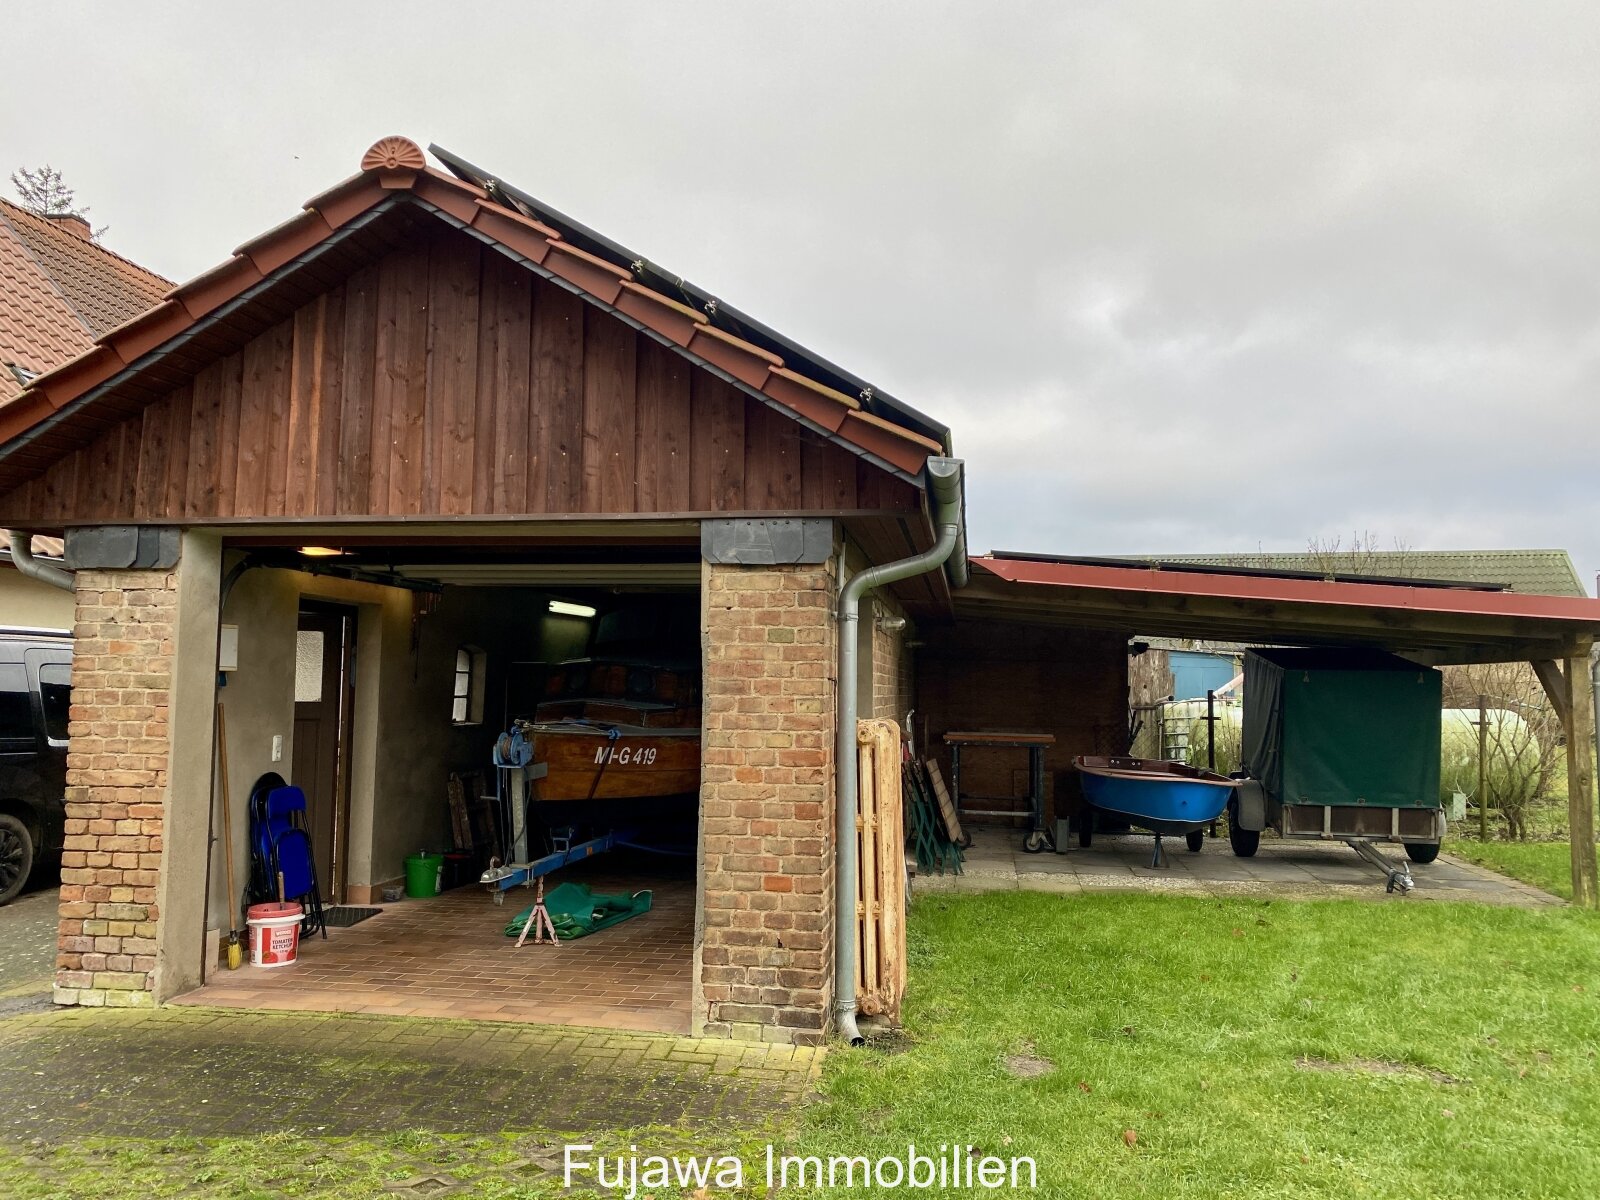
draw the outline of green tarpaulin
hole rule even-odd
[[[1248,651],[1244,660],[1243,765],[1279,803],[1291,805],[1371,806],[1390,808],[1438,808],[1439,793],[1442,675],[1437,671],[1379,651],[1318,649]]]
[[[602,894],[593,892],[585,885],[568,882],[557,885],[545,894],[544,902],[557,937],[563,940],[570,940],[593,933],[650,911],[653,896],[649,890],[634,893]],[[531,905],[509,921],[504,930],[507,937],[520,936],[532,913]]]

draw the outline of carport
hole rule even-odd
[[[1126,698],[1126,654],[1110,662],[1110,646],[1124,647],[1134,635],[1182,637],[1262,645],[1366,647],[1388,651],[1427,666],[1497,662],[1531,662],[1565,726],[1575,901],[1592,907],[1597,903],[1593,792],[1595,717],[1589,656],[1600,627],[1600,601],[1528,595],[1490,587],[1423,581],[1334,581],[1302,573],[1164,566],[1141,562],[1000,552],[972,559],[972,582],[955,596],[958,637],[977,647],[1025,646],[1020,665],[1009,671],[991,669],[991,695],[1016,698],[1015,680],[1036,677],[1050,682],[1026,691],[1034,709],[1078,711],[1076,753],[1118,753],[1086,740],[1084,711],[1097,714],[1102,729],[1117,711],[1106,698],[1110,692]],[[1047,685],[1053,704],[1040,701]],[[1054,661],[1039,661],[1054,647]]]

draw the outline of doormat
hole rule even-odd
[[[341,928],[353,926],[380,913],[383,909],[376,907],[335,906],[323,909],[326,926]]]

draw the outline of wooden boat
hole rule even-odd
[[[1165,865],[1160,841],[1164,834],[1186,834],[1190,850],[1198,851],[1203,844],[1204,828],[1219,817],[1240,781],[1181,763],[1123,757],[1079,756],[1073,760],[1082,778],[1082,790],[1090,809],[1111,813],[1156,834],[1156,850],[1152,865]],[[1092,837],[1093,811],[1084,813],[1080,821],[1080,845],[1089,846]]]
[[[680,795],[699,791],[701,738],[698,676],[690,672],[647,662],[587,659],[562,664],[550,677],[546,692],[550,698],[537,705],[532,719],[515,722],[531,748],[529,799],[536,804],[601,803]]]

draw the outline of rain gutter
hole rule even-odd
[[[842,1036],[854,1047],[864,1043],[857,1025],[856,917],[858,885],[857,825],[859,780],[856,765],[856,735],[858,716],[857,683],[859,669],[858,634],[860,599],[873,589],[949,565],[951,584],[962,587],[967,577],[964,531],[964,463],[960,460],[935,456],[926,461],[928,492],[933,501],[937,538],[932,548],[921,554],[864,570],[851,577],[840,592],[837,619],[839,657],[837,726],[835,756],[836,804],[835,1020]]]
[[[8,545],[13,564],[20,573],[27,577],[70,592],[74,590],[74,577],[72,573],[54,565],[39,561],[31,551],[31,535],[14,531],[8,531]]]

